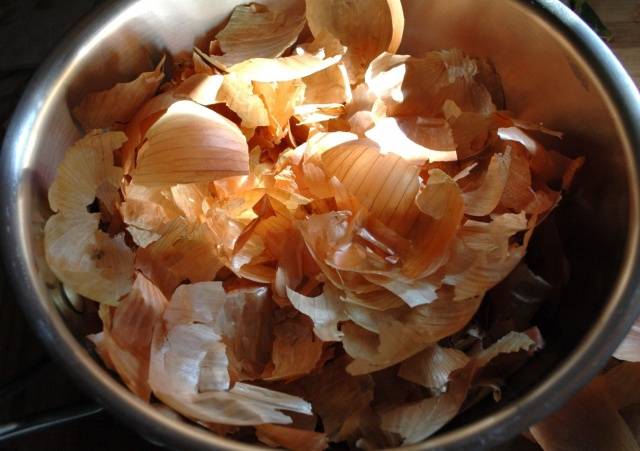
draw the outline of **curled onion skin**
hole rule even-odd
[[[163,57],[154,71],[142,73],[134,80],[127,83],[120,83],[107,90],[88,94],[73,110],[73,115],[85,130],[106,128],[118,123],[125,123],[129,121],[140,107],[155,94],[164,77],[164,65],[167,58]]]
[[[225,54],[215,57],[216,62],[223,67],[227,68],[251,58],[275,58],[280,56],[295,43],[305,23],[305,17],[301,10],[296,11],[295,5],[289,10],[273,9],[272,10],[265,6],[254,3],[249,5],[240,5],[234,8],[228,23],[216,36],[219,49]]]
[[[608,397],[607,389],[603,380],[597,378],[582,390],[558,411],[534,426],[530,430],[533,437],[545,450],[561,449],[572,450],[579,450],[587,448],[596,449],[605,449],[636,450],[640,449],[631,431]]]
[[[161,185],[183,183],[193,183],[248,173],[248,149],[245,137],[234,123],[214,112],[192,101],[178,101],[170,106],[167,111],[147,132],[145,136],[146,141],[140,149],[135,168],[132,172],[134,182],[143,185]]]
[[[419,185],[417,177],[418,170],[412,165],[401,157],[393,154],[384,155],[373,141],[364,139],[345,143],[330,150],[322,155],[324,169],[328,176],[338,178],[349,191],[358,199],[362,206],[378,217],[380,221],[402,234],[408,234],[420,213],[413,202],[418,191]]]
[[[385,51],[395,52],[398,48],[402,39],[404,24],[404,18],[401,2],[397,0],[377,0],[373,1],[361,0],[352,1],[338,0],[323,1],[319,0],[306,0],[307,20],[310,29],[316,39],[324,34],[335,37],[348,49],[345,57],[350,77],[355,81],[362,77],[368,65],[376,56]]]
[[[134,394],[221,435],[248,438],[272,447],[318,451],[340,442],[363,449],[395,448],[424,441],[489,392],[498,401],[502,383],[545,343],[532,321],[553,287],[527,267],[524,258],[534,230],[560,202],[584,162],[546,148],[536,139],[542,133],[550,146],[558,146],[563,135],[538,123],[520,120],[504,109],[507,104],[498,74],[490,61],[454,49],[434,50],[418,55],[398,55],[404,23],[401,0],[282,0],[236,6],[206,48],[170,58],[165,81],[164,61],[132,81],[86,97],[73,113],[87,133],[66,152],[48,193],[53,212],[44,229],[45,259],[67,292],[97,301],[103,330],[90,337],[102,359]],[[622,449],[634,449],[620,416],[631,422],[640,394],[623,378],[634,378],[638,369],[630,362],[601,377],[611,387],[589,390],[592,399],[577,402],[597,408],[608,438]],[[539,423],[532,433],[545,449],[585,447],[591,443],[558,438],[558,425],[577,431],[590,419],[570,407],[556,416],[557,424]],[[614,355],[637,361],[635,328]],[[595,444],[601,438],[585,434]]]

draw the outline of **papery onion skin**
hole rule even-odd
[[[126,123],[142,105],[154,95],[164,77],[164,69],[165,57],[163,57],[153,72],[142,73],[134,80],[127,83],[120,83],[107,90],[88,94],[73,110],[73,114],[85,130],[98,129],[109,127],[117,123]]]
[[[191,101],[178,101],[170,106],[166,113],[148,130],[145,136],[146,140],[139,152],[135,168],[132,173],[134,182],[143,185],[159,185],[208,181],[229,176],[248,173],[248,149],[245,137],[234,123],[214,112]]]
[[[296,450],[324,450],[333,442],[369,450],[416,444],[433,435],[488,392],[498,401],[503,381],[545,344],[533,314],[553,288],[523,262],[534,230],[558,204],[585,161],[546,148],[533,137],[542,132],[550,144],[563,135],[537,123],[514,118],[508,111],[500,78],[490,61],[454,49],[434,50],[418,55],[397,55],[405,22],[401,0],[289,0],[267,5],[256,3],[237,6],[206,48],[171,59],[164,84],[164,62],[134,80],[88,96],[72,112],[81,126],[93,129],[67,151],[48,194],[53,214],[44,227],[45,259],[67,291],[98,301],[103,330],[89,337],[103,361],[140,399],[160,401],[169,410],[218,434]],[[603,447],[606,440],[621,449],[638,449],[620,416],[633,420],[638,394],[630,382],[639,370],[630,363],[615,366],[555,416],[534,426],[532,434],[546,450]],[[614,356],[639,361],[635,326]],[[592,419],[573,408],[588,405],[605,429],[589,426],[586,440],[576,436]]]

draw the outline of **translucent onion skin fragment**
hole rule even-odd
[[[121,158],[123,169],[126,174],[130,174],[135,166],[135,160],[137,156],[137,152],[146,132],[158,118],[162,116],[171,105],[182,99],[170,91],[168,91],[145,102],[128,123],[124,130],[127,136],[127,142],[123,145]]]
[[[447,50],[431,51],[420,56],[398,55],[383,53],[376,57],[366,71],[365,80],[370,89],[385,103],[387,116],[405,117],[416,116],[433,117],[442,113],[443,105],[449,100],[453,102],[464,112],[472,112],[487,114],[495,112],[495,108],[488,90],[477,79],[479,62],[456,48]]]
[[[470,366],[464,368],[454,375],[449,383],[446,393],[441,395],[398,407],[387,412],[382,417],[382,429],[398,433],[403,437],[403,444],[412,444],[417,443],[432,435],[456,415],[464,402],[474,368]]]
[[[325,58],[322,52],[317,55],[307,53],[302,53],[289,56],[272,59],[262,58],[255,58],[244,61],[231,67],[228,71],[250,81],[269,83],[274,82],[290,81],[309,76],[336,64],[341,60],[341,55],[332,56]]]
[[[500,355],[515,353],[522,351],[532,351],[536,349],[536,343],[525,333],[511,332],[489,347],[465,362],[460,356],[454,357],[453,368],[458,367],[452,371],[447,383],[444,393],[415,402],[404,403],[382,414],[382,429],[398,433],[403,437],[403,444],[413,444],[421,441],[431,436],[457,415],[473,383],[477,380],[482,368],[488,365],[492,360]],[[451,354],[449,350],[449,358],[435,361],[448,368],[452,367]]]
[[[136,166],[132,173],[134,182],[143,185],[161,185],[183,183],[192,183],[215,180],[220,178],[248,173],[248,147],[244,136],[236,124],[211,110],[194,102],[185,100],[172,104],[167,111],[147,132],[145,136],[146,141],[139,151]]]
[[[269,124],[268,112],[263,101],[258,95],[254,93],[254,88],[250,80],[240,77],[235,74],[228,74],[223,77],[223,81],[217,94],[217,98],[226,103],[226,105],[240,117],[241,121],[240,125],[247,128],[254,128],[260,126],[265,126]]]
[[[575,451],[588,449],[593,450],[607,450],[636,451],[640,448],[629,428],[612,403],[607,393],[607,387],[602,379],[595,379],[559,410],[531,428],[530,432],[541,447],[546,451],[564,450]]]
[[[118,306],[109,321],[104,321],[103,342],[99,347],[103,359],[111,361],[114,367],[127,386],[143,400],[149,401],[151,390],[148,383],[149,376],[148,371],[153,330],[157,322],[161,317],[168,302],[160,290],[142,275],[138,273],[131,290]]]
[[[434,345],[406,360],[401,364],[398,375],[403,378],[426,387],[431,388],[441,389],[445,387],[451,373],[456,370],[462,368],[468,363],[469,359],[465,353],[452,348],[443,348],[437,345]]]
[[[640,377],[640,363],[634,362],[622,362],[622,363],[605,372],[602,376],[607,387],[607,391],[616,408],[620,410],[640,403],[640,390],[637,382]]]
[[[355,75],[362,74],[371,60],[384,51],[395,52],[398,48],[402,39],[404,24],[404,17],[400,0],[306,0],[306,12],[308,25],[311,31],[316,38],[326,33],[340,40],[348,49],[347,58],[353,60],[351,73]]]
[[[449,250],[458,232],[463,218],[464,204],[462,194],[458,186],[450,177],[440,170],[435,169],[429,172],[429,177],[426,185],[415,198],[415,202],[419,210],[423,213],[419,217],[412,235],[415,245],[402,271],[405,275],[412,278],[417,278],[431,274],[444,264],[449,255]]]
[[[615,351],[614,356],[618,359],[633,362],[640,362],[640,324],[636,321],[623,341]]]
[[[313,298],[304,296],[294,291],[287,287],[287,296],[296,309],[307,316],[313,321],[315,334],[323,341],[340,341],[342,334],[338,329],[338,322],[346,318],[340,300],[330,294],[325,285],[325,293]]]
[[[50,217],[45,226],[44,234],[45,258],[50,268],[63,283],[79,294],[95,301],[116,305],[119,299],[131,289],[133,278],[133,252],[126,246],[123,234],[112,237],[98,229],[99,219],[97,214],[83,213],[68,215],[60,213]]]
[[[90,94],[72,111],[76,121],[89,132],[66,151],[48,193],[53,214],[44,225],[45,260],[66,291],[98,301],[103,330],[89,337],[102,360],[134,394],[221,435],[246,438],[274,448],[321,451],[332,443],[362,449],[391,448],[423,442],[489,392],[498,400],[502,383],[545,343],[534,324],[536,310],[553,288],[527,268],[524,258],[534,229],[558,204],[585,161],[546,148],[534,138],[543,133],[550,146],[563,134],[510,115],[499,76],[490,62],[455,49],[433,50],[417,55],[397,55],[405,26],[401,0],[289,0],[236,6],[206,49],[171,58],[165,81],[164,58],[154,70],[104,91]],[[544,449],[639,449],[630,432],[638,422],[638,362],[614,366],[555,415],[535,426],[531,433]],[[635,362],[640,359],[636,324],[614,356]]]
[[[88,94],[73,110],[73,115],[85,130],[97,129],[109,127],[117,123],[124,123],[129,121],[140,107],[155,94],[164,77],[164,66],[165,58],[163,57],[154,71],[142,73],[134,80],[127,83],[119,83],[107,90]]]
[[[299,382],[306,399],[312,403],[314,410],[322,420],[325,432],[332,442],[337,442],[348,439],[355,432],[349,422],[350,418],[360,419],[369,406],[373,398],[374,383],[370,376],[352,376],[345,371],[346,358],[339,358],[330,362],[324,367],[322,372],[312,374]]]
[[[104,132],[94,131],[86,135],[67,150],[62,161],[58,167],[55,179],[49,189],[48,198],[51,209],[56,212],[60,211],[68,214],[72,212],[86,212],[86,207],[92,203],[96,197],[98,188],[104,185],[115,188],[119,187],[123,174],[122,168],[114,166],[114,151],[120,148],[128,139],[123,132]]]
[[[490,214],[497,206],[503,196],[507,182],[509,178],[509,170],[511,163],[511,152],[508,151],[503,154],[496,154],[492,157],[482,183],[478,189],[470,192],[464,193],[465,213],[471,216],[484,216]]]
[[[216,56],[215,60],[225,66],[229,67],[251,58],[273,58],[281,56],[285,50],[295,43],[305,23],[305,18],[301,11],[276,9],[271,10],[265,6],[255,3],[248,5],[240,5],[235,7],[227,24],[216,36],[218,44],[224,55]]]
[[[144,248],[138,248],[134,265],[159,287],[169,297],[178,286],[186,280],[193,283],[211,280],[222,265],[215,250],[213,237],[206,224],[197,225],[188,223],[183,217],[178,217],[160,229],[158,239]]]
[[[377,333],[370,332],[350,323],[344,324],[342,330],[344,334],[343,342],[345,349],[355,360],[348,365],[347,370],[352,375],[367,374],[394,365],[410,357],[443,338],[449,336],[462,329],[474,315],[480,304],[480,297],[455,302],[448,296],[444,296],[434,302],[411,309],[406,308],[383,312],[369,311],[370,320]]]
[[[45,257],[50,267],[59,279],[77,293],[90,299],[115,305],[120,298],[130,290],[133,280],[133,252],[126,246],[123,233],[112,236],[99,229],[101,217],[100,213],[90,213],[88,207],[96,201],[104,203],[105,209],[113,211],[119,198],[118,188],[123,176],[122,170],[114,165],[114,153],[126,140],[124,133],[95,131],[88,134],[73,145],[64,156],[48,194],[50,206],[57,213],[47,220],[44,230]]]
[[[386,225],[403,235],[409,232],[417,219],[419,212],[414,202],[415,197],[418,193],[419,185],[417,177],[418,169],[400,156],[393,154],[383,155],[375,142],[365,139],[355,141],[351,141],[335,147],[322,155],[323,167],[328,176],[338,178],[349,191],[353,195],[359,200],[361,204]]]
[[[319,432],[304,430],[283,426],[268,424],[256,425],[256,433],[258,440],[267,445],[273,447],[282,447],[294,451],[321,451],[325,449],[329,446],[326,434]]]
[[[311,414],[311,405],[299,397],[240,382],[231,385],[231,375],[229,369],[229,351],[235,348],[235,334],[242,334],[238,341],[246,340],[249,331],[243,328],[242,322],[253,318],[243,318],[242,307],[243,302],[257,302],[250,290],[246,293],[226,293],[220,282],[204,282],[182,286],[174,293],[160,323],[155,327],[151,355],[149,384],[155,396],[185,416],[200,421],[234,425],[253,425],[266,423],[289,424],[293,421],[280,410],[287,410],[307,415]],[[262,286],[258,291],[267,292]]]

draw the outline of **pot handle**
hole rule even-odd
[[[32,433],[37,432],[99,414],[105,409],[101,406],[94,403],[83,403],[54,409],[33,415],[20,420],[12,421],[4,424],[0,424],[0,445],[10,440]]]
[[[95,403],[82,402],[37,413],[18,420],[8,422],[0,425],[0,445],[10,440],[32,433],[40,431],[102,413],[105,408]],[[29,387],[42,371],[50,363],[48,359],[40,359],[36,363],[20,374],[11,381],[0,388],[0,404],[9,401]]]

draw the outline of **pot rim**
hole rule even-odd
[[[1,157],[3,178],[9,186],[1,192],[2,215],[0,219],[6,235],[2,243],[2,255],[9,279],[19,298],[19,304],[35,331],[50,353],[85,390],[120,420],[131,424],[148,439],[178,449],[197,449],[254,450],[263,448],[226,439],[187,423],[181,423],[165,416],[136,397],[102,368],[76,340],[46,297],[45,289],[38,280],[28,237],[28,226],[21,214],[24,208],[22,185],[24,155],[34,152],[30,142],[31,131],[37,128],[48,99],[68,66],[81,57],[82,44],[95,37],[104,26],[122,16],[137,2],[133,0],[119,0],[104,5],[93,12],[67,35],[40,67],[28,85],[12,118],[4,140]],[[587,25],[558,0],[507,0],[529,10],[534,20],[538,20],[566,41],[589,66],[597,77],[599,89],[612,113],[623,143],[628,170],[630,200],[629,207],[629,234],[621,270],[607,304],[598,319],[568,358],[540,383],[521,397],[487,417],[456,429],[433,437],[428,442],[405,447],[404,450],[475,449],[489,447],[507,440],[554,411],[598,372],[623,338],[640,312],[640,303],[633,302],[640,294],[640,256],[638,252],[640,201],[638,178],[640,170],[640,95],[633,82],[613,53]]]

